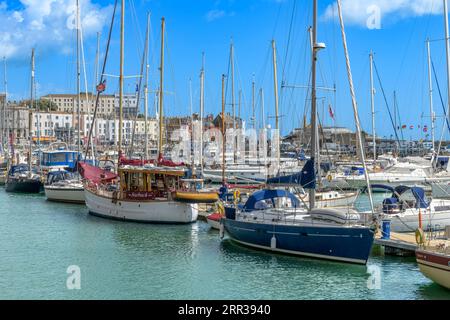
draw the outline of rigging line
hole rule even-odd
[[[102,70],[100,77],[100,83],[103,83],[104,75],[110,46],[112,31],[114,25],[115,15],[117,7],[118,0],[115,0],[115,1],[111,22],[108,37],[106,49],[103,63]],[[84,159],[85,161],[88,154],[90,146],[90,141],[92,134],[93,126],[94,128],[93,123],[95,123],[95,120],[97,115],[99,100],[101,92],[102,91],[97,91],[94,111],[93,118],[91,122],[88,138],[87,142],[87,146],[85,152],[85,157]]]
[[[298,1],[294,0],[293,3],[292,13],[290,21],[289,29],[288,34],[286,48],[285,57],[282,70],[282,81],[284,81],[285,72],[285,68],[287,63],[289,50],[290,48],[290,42],[293,24],[295,14],[296,2]]]
[[[440,87],[435,69],[433,60],[430,57],[433,72],[439,95],[440,99],[441,105],[443,109],[444,114],[447,125],[447,127],[450,133],[450,126],[449,121],[447,115],[446,109],[444,103],[441,92]]]
[[[384,99],[388,112],[392,126],[393,127],[397,142],[398,142],[400,148],[400,143],[396,127],[395,127],[391,112],[389,106],[381,80],[378,71],[375,61],[373,61],[375,71],[376,71],[377,78],[380,85],[380,86]]]
[[[272,38],[274,37],[275,33],[276,30],[278,25],[280,13],[281,11],[282,1],[279,1],[279,5],[276,18],[275,21],[275,22],[272,34]]]

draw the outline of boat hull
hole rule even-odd
[[[49,186],[44,187],[46,198],[50,201],[59,202],[76,203],[83,204],[85,203],[84,192],[84,188],[65,188]]]
[[[6,184],[6,189],[5,187],[6,192],[23,193],[39,193],[42,191],[43,185],[40,181],[36,180],[8,180]]]
[[[370,254],[374,238],[374,231],[366,227],[357,228],[343,227],[339,226],[333,227],[302,226],[266,224],[242,221],[225,218],[222,221],[224,228],[232,240],[248,246],[260,249],[283,253],[310,257],[365,265]],[[272,237],[276,239],[274,247]]]
[[[420,269],[423,274],[428,278],[442,286],[450,290],[450,256],[445,254],[436,253],[432,251],[417,249],[416,252],[416,259]]]
[[[101,217],[118,220],[134,222],[175,224],[182,223],[190,223],[197,220],[198,212],[198,208],[197,204],[184,203],[173,201],[159,201],[155,200],[149,201],[133,201],[115,200],[111,198],[94,193],[86,188],[84,192],[86,204],[90,214]]]
[[[418,213],[414,215],[403,215],[405,216],[397,215],[388,216],[391,221],[391,231],[400,233],[407,232],[413,232],[419,228],[419,218]],[[450,225],[450,211],[443,212],[437,212],[432,215],[431,220],[428,213],[422,213],[422,228],[425,230],[431,229],[436,230],[443,230],[446,225]]]

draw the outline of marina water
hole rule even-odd
[[[0,299],[338,299],[450,299],[450,292],[424,277],[420,272],[414,257],[406,258],[383,256],[378,248],[374,247],[367,266],[354,265],[267,253],[246,248],[227,240],[221,241],[218,232],[210,229],[209,225],[201,221],[186,225],[158,225],[127,223],[102,219],[89,215],[85,206],[47,202],[43,195],[6,194],[3,187],[0,191]],[[80,289],[68,289],[66,281],[72,275],[66,272],[69,266],[78,266],[80,271]],[[370,284],[371,268],[379,273],[379,289]],[[362,198],[360,205],[367,205]]]

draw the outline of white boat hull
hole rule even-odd
[[[167,200],[163,201],[154,200],[150,201],[134,201],[114,200],[108,197],[96,194],[89,190],[85,189],[85,198],[87,207],[92,215],[113,219],[137,222],[152,223],[190,223],[197,220],[198,212],[198,208],[197,204],[185,203]]]
[[[52,201],[59,202],[78,203],[83,204],[85,203],[84,188],[78,188],[72,187],[68,188],[62,187],[44,186],[45,193],[47,200]]]

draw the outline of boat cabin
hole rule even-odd
[[[371,185],[372,189],[383,189],[392,192],[391,196],[383,200],[382,205],[382,209],[383,213],[388,214],[394,214],[398,213],[403,212],[408,209],[427,209],[430,205],[430,201],[427,200],[424,189],[419,187],[410,187],[401,185],[394,188],[390,186],[384,185]]]
[[[145,199],[149,200],[156,199],[167,199],[171,196],[171,192],[181,188],[181,179],[185,174],[185,170],[176,168],[147,167],[131,166],[127,166],[119,168],[118,173],[120,180],[120,191],[123,198],[132,200]]]

